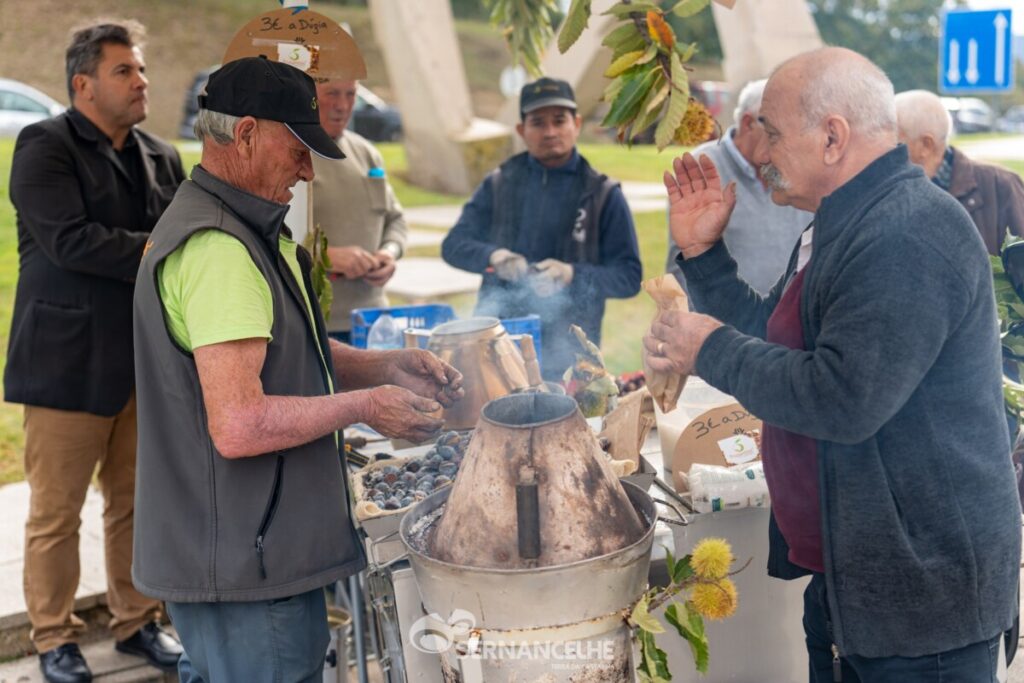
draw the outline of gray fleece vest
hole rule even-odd
[[[308,281],[296,282],[277,246],[286,208],[236,189],[197,167],[180,189],[154,229],[141,264],[134,299],[139,447],[138,451],[132,580],[143,594],[174,602],[255,601],[287,597],[320,587],[358,571],[364,566],[362,551],[349,516],[345,476],[333,433],[293,449],[229,460],[218,453],[209,435],[202,393],[193,356],[175,343],[166,325],[157,282],[158,265],[198,230],[215,228],[240,239],[270,287],[275,317],[260,380],[267,395],[320,396],[330,393],[326,372],[333,372],[324,325]],[[316,319],[309,318],[301,287],[308,291]]]

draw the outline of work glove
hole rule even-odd
[[[549,297],[567,287],[573,279],[574,270],[572,265],[555,259],[546,259],[541,261],[534,266],[534,273],[531,277],[530,284],[536,294],[541,297]]]
[[[526,259],[521,255],[504,248],[499,248],[492,252],[489,261],[494,270],[495,274],[501,279],[507,281],[516,281],[523,277],[528,271],[528,265]]]

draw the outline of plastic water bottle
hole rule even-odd
[[[392,316],[387,313],[383,313],[377,319],[370,328],[367,339],[367,348],[372,349],[398,349],[403,348],[403,333],[401,328],[396,322]]]

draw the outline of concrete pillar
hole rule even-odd
[[[805,0],[741,0],[731,10],[716,4],[711,5],[723,52],[723,72],[732,92],[736,93],[747,82],[767,77],[776,66],[790,57],[822,46],[822,41]]]
[[[509,154],[511,129],[499,123],[474,117],[471,100],[456,36],[449,0],[370,0],[369,4],[374,32],[382,51],[394,95],[401,112],[410,181],[421,187],[454,194],[469,194],[485,175]]]

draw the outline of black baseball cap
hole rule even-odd
[[[565,80],[544,77],[524,86],[521,91],[520,100],[520,114],[524,115],[530,112],[544,107],[553,106],[565,107],[575,111],[577,107],[572,88]]]
[[[336,160],[346,158],[335,142],[320,125],[319,110],[314,80],[298,68],[262,57],[246,57],[227,63],[210,75],[205,90],[198,98],[200,108],[234,116],[247,116],[282,122],[293,135],[314,153],[324,158]]]

